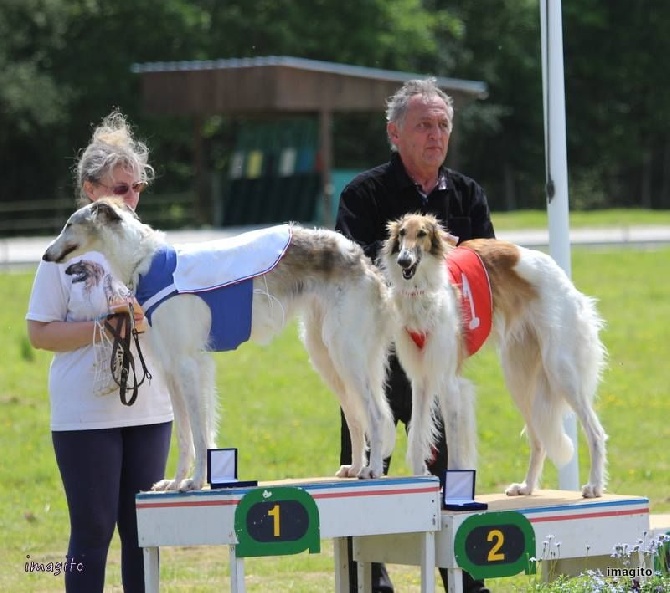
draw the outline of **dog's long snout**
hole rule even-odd
[[[48,246],[45,252],[42,257],[42,260],[50,262],[61,263],[65,260],[68,254],[76,250],[76,246],[68,246],[63,249],[57,247],[55,242]]]
[[[401,266],[403,269],[411,266],[413,262],[413,258],[411,253],[406,249],[402,249],[399,254],[397,258],[397,264]]]
[[[53,249],[51,244],[46,250],[42,256],[42,260],[44,261],[51,262],[55,262],[57,261],[57,257]]]
[[[418,263],[420,261],[421,255],[420,251],[415,248],[412,249],[402,245],[397,257],[396,262],[401,268],[403,278],[406,280],[410,280],[416,272]]]
[[[410,267],[417,262],[418,256],[415,249],[411,249],[403,245],[400,250],[397,259],[397,263],[401,268],[405,269]]]
[[[56,262],[57,260],[57,255],[54,249],[53,250],[53,245],[49,245],[46,250],[42,256],[42,260],[44,261],[51,262]]]

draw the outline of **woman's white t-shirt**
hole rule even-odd
[[[111,371],[111,343],[107,340],[96,340],[96,345],[91,344],[73,351],[55,353],[50,367],[49,388],[51,407],[51,430],[56,431],[110,428],[167,422],[174,419],[168,391],[150,350],[149,342],[141,334],[140,343],[145,362],[153,378],[145,380],[133,405],[127,406],[121,402],[118,385],[114,382]],[[26,319],[41,322],[64,321],[89,321],[102,318],[110,313],[110,304],[115,298],[128,295],[128,289],[112,275],[108,262],[100,253],[91,252],[62,264],[41,261],[35,276]],[[141,363],[133,345],[136,372],[139,380],[143,374]],[[129,388],[133,385],[131,372]]]

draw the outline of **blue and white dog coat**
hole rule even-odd
[[[264,274],[273,269],[284,255],[291,239],[291,226],[279,225],[264,229],[248,232],[230,238],[172,247],[167,245],[156,253],[147,272],[139,277],[135,295],[150,325],[152,324],[152,314],[160,303],[178,294],[193,294],[203,299],[210,308],[212,317],[208,348],[211,352],[233,350],[250,338],[252,317],[253,278]]]

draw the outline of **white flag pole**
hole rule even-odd
[[[561,7],[561,0],[540,0],[543,97],[544,105],[545,140],[547,195],[547,207],[549,227],[549,242],[550,254],[571,278],[571,257],[570,253],[568,185],[566,139],[565,98]],[[559,488],[566,490],[579,490],[579,471],[577,453],[577,435],[576,418],[571,416],[565,419],[565,428],[575,447],[575,453],[571,461],[559,470]]]

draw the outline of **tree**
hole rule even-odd
[[[52,150],[55,146],[63,150],[62,137],[67,117],[67,104],[72,91],[68,85],[59,83],[52,74],[52,53],[65,45],[66,24],[63,14],[64,3],[60,0],[7,0],[0,5],[0,100],[0,157],[3,164],[2,200],[18,200],[28,196],[49,197],[57,186],[53,184],[62,165],[54,160]],[[50,185],[42,185],[45,180],[52,181]]]
[[[158,192],[183,191],[191,182],[192,128],[185,118],[155,118],[141,112],[139,77],[130,70],[134,63],[150,61],[200,60],[269,55],[283,55],[486,81],[490,95],[457,114],[455,137],[460,169],[484,184],[494,208],[544,207],[544,141],[541,81],[539,7],[538,0],[365,0],[355,3],[332,0],[114,0],[4,0],[0,5],[0,156],[5,174],[0,201],[72,196],[71,170],[77,150],[86,143],[95,124],[114,107],[122,108],[149,143],[159,170]],[[670,206],[670,88],[665,82],[665,61],[669,48],[670,3],[660,0],[642,0],[633,4],[619,0],[563,0],[568,156],[572,207],[593,207],[605,204]],[[387,157],[388,151],[381,114],[336,118],[335,165],[364,168]],[[228,117],[211,118],[205,127],[218,166],[225,163],[234,129]]]
[[[463,133],[460,155],[463,171],[475,178],[486,188],[493,209],[512,209],[518,207],[540,207],[543,202],[544,173],[540,47],[539,9],[536,2],[528,0],[466,0],[448,1],[444,0],[438,4],[445,6],[463,25],[458,37],[452,38],[444,51],[449,53],[449,75],[460,78],[482,80],[487,83],[489,90],[487,99],[472,105],[464,113],[457,115],[456,128]]]
[[[586,182],[585,192],[600,197],[600,205],[610,205],[670,207],[667,160],[670,156],[670,88],[665,81],[666,66],[663,58],[670,50],[670,41],[666,33],[670,20],[670,4],[661,0],[641,0],[633,4],[619,0],[603,3],[587,0],[564,2],[565,22],[566,86],[568,116],[569,150],[576,170]]]

